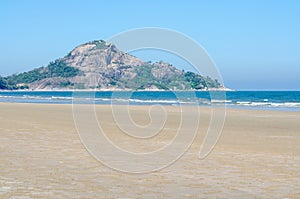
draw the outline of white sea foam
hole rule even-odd
[[[237,101],[236,104],[247,105],[247,104],[251,104],[251,102],[249,101]]]
[[[295,108],[299,107],[300,109],[300,102],[281,102],[283,103],[277,102],[258,102],[242,101],[237,101],[236,104],[238,105],[245,106],[262,107],[288,107]]]
[[[56,100],[73,100],[73,97],[62,97],[58,96],[60,97],[54,96],[52,96],[51,99]]]
[[[231,100],[211,100],[212,103],[230,103],[233,101]]]

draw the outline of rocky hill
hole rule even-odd
[[[0,89],[9,89],[52,90],[81,89],[106,89],[117,90],[152,89],[175,90],[205,89],[208,85],[211,88],[222,88],[219,82],[208,77],[204,77],[191,72],[186,72],[179,70],[170,64],[161,62],[151,64],[136,57],[128,54],[121,51],[114,45],[101,40],[98,40],[81,45],[77,47],[64,57],[49,63],[48,67],[41,67],[28,72],[17,74],[2,78],[0,78]]]

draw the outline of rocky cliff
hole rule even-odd
[[[114,45],[98,39],[97,41],[89,42],[79,46],[74,49],[67,55],[50,63],[47,67],[38,68],[31,71],[3,78],[9,88],[16,89],[46,90],[73,89],[109,89],[113,90],[118,89],[126,89],[130,90],[135,89],[164,89],[177,90],[204,89],[208,86],[211,88],[218,88],[223,87],[217,81],[207,77],[203,77],[197,74],[190,72],[186,72],[179,70],[170,64],[162,62],[151,64],[131,55],[121,51]]]

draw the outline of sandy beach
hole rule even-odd
[[[201,108],[201,117],[199,133],[191,147],[183,157],[170,166],[162,170],[147,174],[127,174],[110,169],[102,164],[90,155],[81,142],[75,127],[71,105],[22,104],[12,103],[0,103],[0,198],[125,198],[287,198],[300,198],[300,112],[266,111],[234,109],[227,109],[227,115],[223,131],[219,141],[210,155],[202,160],[198,158],[199,150],[205,134],[207,130],[211,111],[207,108]],[[120,136],[111,114],[110,106],[104,105],[96,106],[96,112],[104,127],[107,131],[110,139],[120,142],[125,149],[132,150],[139,148],[147,150],[159,147],[172,137],[172,130],[153,145],[147,146],[143,141],[132,144],[124,135]],[[171,114],[166,124],[167,129],[176,129],[180,112],[178,107],[169,106],[164,108]],[[148,123],[147,111],[149,107],[143,106],[132,107],[133,119],[142,124]]]

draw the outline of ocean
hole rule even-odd
[[[178,91],[174,92],[170,91],[137,91],[133,92],[125,91],[103,91],[91,92],[87,91],[83,92],[61,91],[24,91],[20,92],[0,92],[0,102],[25,103],[40,103],[63,104],[69,104],[73,103],[74,96],[79,95],[86,96],[86,103],[94,102],[96,104],[115,104],[127,102],[130,105],[156,105],[154,104],[176,106],[183,105],[192,106],[197,105],[206,106],[210,106],[212,102],[211,97],[211,93],[207,91]],[[300,111],[300,91],[231,91],[226,93],[226,100],[213,100],[214,103],[226,103],[227,108],[228,107],[247,109],[268,110],[299,111]],[[214,94],[219,93],[216,90]],[[82,99],[81,102],[85,103]]]

